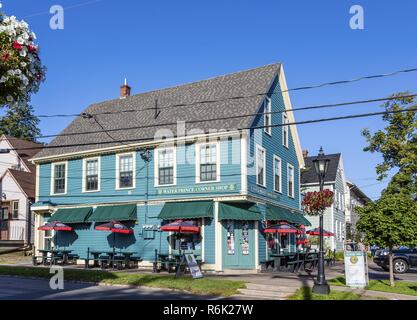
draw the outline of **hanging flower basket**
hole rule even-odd
[[[304,196],[302,203],[304,210],[307,214],[312,216],[316,216],[323,213],[327,207],[331,206],[334,200],[334,195],[332,191],[326,189],[322,191],[307,192]]]
[[[29,30],[28,24],[24,21],[19,21],[13,16],[7,16],[0,11],[0,106],[9,105],[15,103],[28,103],[31,94],[37,92],[40,84],[43,80],[45,75],[45,67],[43,67],[39,56],[39,49],[35,42],[36,38],[35,34]]]

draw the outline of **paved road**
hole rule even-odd
[[[136,288],[121,286],[99,286],[88,284],[69,282],[64,282],[64,290],[52,290],[49,286],[49,280],[43,279],[32,279],[4,276],[0,276],[0,300],[36,300],[40,299],[53,300],[71,300],[75,299],[90,300],[102,299],[119,300],[123,300],[127,299],[134,300],[166,300],[170,299],[174,300],[199,299],[213,299],[213,297],[204,296],[200,296],[174,291],[140,287]]]
[[[385,271],[374,263],[370,261],[369,264],[369,275],[370,279],[380,280],[381,279],[389,279],[389,272]],[[417,282],[417,269],[413,268],[415,269],[410,269],[407,273],[403,274],[394,274],[396,280],[412,281]]]

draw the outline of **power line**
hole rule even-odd
[[[282,124],[273,124],[265,126],[244,127],[233,129],[233,131],[253,130],[258,129],[287,126],[295,125],[308,124],[323,122],[352,119],[382,115],[402,113],[405,112],[413,112],[417,111],[417,106],[412,107],[404,110],[397,110],[376,112],[370,113],[356,114],[344,116],[325,118],[302,121]],[[111,141],[100,141],[92,143],[79,143],[75,144],[55,145],[51,145],[35,147],[23,148],[15,148],[9,150],[17,151],[26,150],[49,149],[71,147],[85,146],[94,145],[105,144],[109,144],[117,142],[123,143],[134,142],[146,141],[153,140],[155,137],[146,137],[142,138],[128,139],[123,140]],[[173,135],[168,138],[181,138],[185,136],[183,136]],[[129,128],[124,128],[124,130],[135,129],[142,127],[131,127]]]
[[[64,10],[68,10],[72,9],[89,5],[99,2],[103,1],[101,0],[93,0],[86,2],[77,4],[70,6],[63,7]],[[40,12],[32,14],[27,15],[22,17],[22,19],[24,19],[38,16],[43,15],[47,15],[52,14],[48,11],[42,11],[44,12]]]
[[[381,98],[362,100],[330,104],[317,105],[295,108],[288,110],[282,110],[267,112],[262,112],[239,115],[224,117],[187,121],[187,123],[198,123],[225,120],[254,117],[269,114],[280,114],[288,112],[309,110],[327,108],[338,107],[359,104],[364,104],[374,102],[378,102],[405,98],[416,97],[417,94],[410,94],[408,95],[398,96]],[[94,119],[101,129],[100,131],[95,130],[93,131],[89,131],[70,133],[55,134],[36,136],[32,138],[39,139],[50,138],[60,136],[74,136],[99,133],[104,132],[109,137],[116,142],[121,143],[109,134],[109,132],[113,132],[129,130],[134,130],[155,127],[156,124],[140,126],[106,129],[98,122],[97,117],[98,114],[93,114],[83,113],[82,116],[85,119]],[[170,122],[166,123],[161,123],[157,126],[169,126],[176,125],[178,122]],[[118,112],[110,114],[117,114]]]
[[[220,99],[208,100],[197,101],[192,103],[182,103],[169,105],[162,107],[157,108],[161,110],[172,108],[183,107],[189,107],[197,105],[205,104],[209,104],[223,101],[245,99],[260,96],[273,95],[280,94],[285,92],[306,90],[325,87],[325,86],[345,84],[349,83],[356,82],[367,79],[371,79],[387,77],[396,75],[404,73],[416,72],[417,68],[411,68],[388,73],[373,75],[365,76],[352,79],[348,80],[343,80],[331,82],[327,82],[315,85],[305,86],[292,88],[285,90],[281,90],[274,92],[270,92],[258,93],[251,95],[247,95],[228,97]],[[124,113],[154,110],[156,107],[151,107],[138,110],[137,109],[121,110],[114,112],[102,112],[96,113],[93,115],[102,115],[120,113]],[[78,114],[67,114],[45,115],[37,115],[38,118],[65,117],[71,117],[82,116],[83,112]]]

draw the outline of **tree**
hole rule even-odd
[[[25,104],[13,104],[8,106],[5,114],[0,120],[0,135],[3,134],[9,135],[18,138],[34,141],[36,140],[36,136],[40,134],[40,131],[38,127],[39,119],[34,115],[32,106]]]
[[[402,245],[412,247],[417,245],[417,204],[407,194],[401,193],[394,194],[390,193],[384,193],[380,199],[374,203],[368,203],[367,206],[356,208],[360,218],[357,223],[357,228],[365,234],[365,241],[369,244],[375,244],[381,247],[387,247],[389,250],[389,264],[390,282],[391,286],[395,286],[393,270],[393,248]]]
[[[382,119],[387,123],[385,128],[376,132],[372,135],[368,129],[363,130],[362,134],[369,144],[363,150],[370,153],[378,152],[382,154],[383,162],[377,165],[376,170],[379,181],[387,177],[389,172],[395,171],[394,175],[378,201],[374,203],[368,203],[364,208],[357,208],[360,218],[357,224],[358,229],[364,233],[366,242],[370,244],[374,243],[389,249],[390,274],[390,282],[394,287],[392,252],[393,247],[402,245],[413,246],[417,244],[417,210],[416,206],[417,182],[417,113],[408,109],[415,106],[415,97],[405,97],[408,93],[393,94],[392,99],[383,104],[385,111],[398,111],[403,110],[404,112],[385,114]]]
[[[373,153],[378,152],[382,154],[383,158],[383,162],[377,165],[376,170],[379,180],[386,178],[389,172],[394,169],[396,172],[384,192],[393,193],[406,193],[416,200],[417,190],[417,113],[414,111],[406,111],[417,104],[414,97],[409,97],[403,98],[409,93],[399,93],[391,96],[395,98],[383,104],[386,111],[390,111],[405,110],[405,112],[384,115],[382,119],[388,123],[384,130],[379,130],[372,135],[368,129],[362,130],[362,134],[366,139],[369,145],[364,148],[364,151]]]

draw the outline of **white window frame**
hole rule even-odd
[[[118,190],[124,190],[135,189],[136,187],[136,153],[134,152],[130,152],[126,153],[122,153],[116,154],[116,159],[115,182],[115,189]],[[133,161],[133,178],[132,187],[120,187],[120,183],[119,179],[120,175],[120,157],[127,156],[131,154]]]
[[[196,157],[195,163],[196,169],[196,183],[213,183],[220,182],[221,178],[220,167],[221,169],[220,156],[220,144],[219,140],[214,142],[202,142],[196,143],[195,148],[196,146],[196,153],[195,151]],[[208,145],[216,145],[216,180],[208,181],[202,181],[200,180],[201,176],[200,168],[201,162],[200,163],[201,157],[201,149],[203,146],[207,146]]]
[[[51,166],[51,173],[50,190],[50,194],[53,195],[63,195],[67,194],[68,184],[68,161],[63,161],[61,162],[52,163]],[[55,166],[57,166],[58,165],[65,165],[65,189],[63,193],[55,193],[55,180],[54,182],[55,176]]]
[[[281,158],[274,154],[273,157],[273,187],[275,192],[282,193],[282,160]],[[275,178],[276,180],[275,169],[275,163],[277,159],[279,162],[279,175],[280,177],[279,190],[276,190],[275,185],[276,187]]]
[[[272,136],[272,126],[271,128],[272,122],[272,113],[271,115],[272,109],[272,102],[270,98],[268,97],[267,97],[264,102],[264,132],[270,136]]]
[[[101,158],[100,156],[98,157],[85,158],[83,159],[82,170],[82,192],[84,193],[99,192],[101,188]],[[93,160],[97,160],[98,180],[98,186],[97,190],[87,190],[86,185],[87,181],[86,177],[87,169],[86,165],[87,161],[91,161]]]
[[[285,112],[282,115],[282,125],[283,123],[282,130],[282,143],[284,147],[289,148],[289,126],[284,124],[290,123],[288,121],[288,117]],[[286,134],[283,133],[285,132]],[[286,136],[286,140],[285,138]]]
[[[290,198],[295,198],[295,170],[294,166],[288,163],[287,166],[287,196]],[[291,168],[293,173],[292,178],[293,178],[292,182],[292,186],[291,191],[292,191],[292,195],[290,195],[290,190],[289,185],[290,181],[289,177],[290,177],[289,171],[290,173],[290,168]]]
[[[255,163],[256,167],[256,184],[260,186],[265,187],[267,186],[266,179],[266,149],[259,145],[256,145]],[[258,155],[259,151],[262,151],[263,153],[263,184],[259,183],[258,178],[258,159],[259,159]]]
[[[15,200],[11,201],[11,218],[14,219],[19,219],[19,217],[20,205],[19,200]],[[14,206],[15,206],[16,203],[17,205],[17,217],[14,216],[15,210]]]
[[[154,158],[155,159],[154,166],[154,174],[155,178],[154,181],[154,186],[157,187],[164,187],[175,186],[177,183],[177,156],[176,154],[177,150],[176,146],[170,146],[168,147],[159,147],[155,149],[155,153]],[[170,149],[174,150],[173,151],[173,183],[171,184],[166,184],[160,185],[159,182],[159,152],[161,151],[168,150]]]

